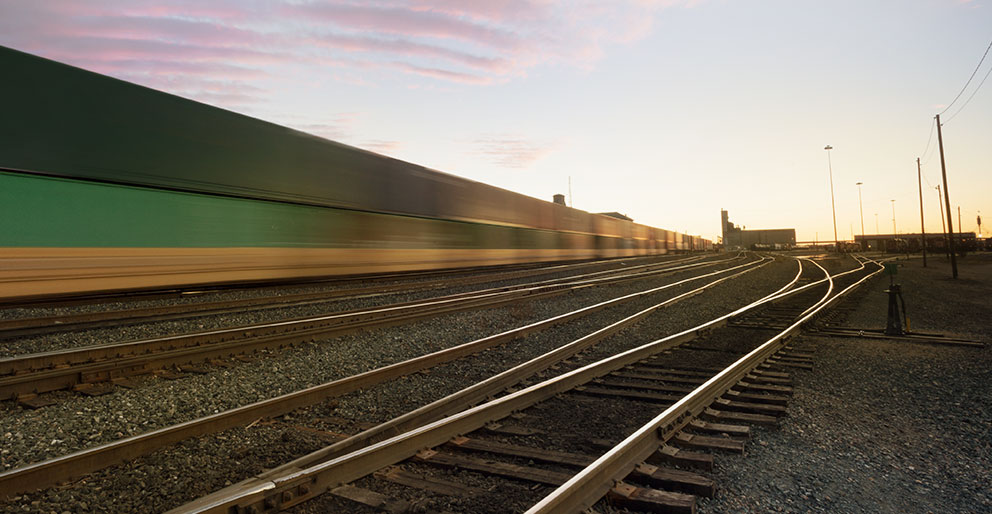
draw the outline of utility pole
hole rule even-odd
[[[923,266],[927,268],[926,247],[926,239],[924,219],[923,199],[922,190],[920,158],[917,158],[918,172],[919,199],[920,201],[921,225],[921,242],[923,261]]]
[[[946,165],[942,140],[942,133],[939,113],[936,117],[939,150],[941,159],[944,199],[947,206],[947,225],[949,241],[949,250],[952,268],[952,278],[958,279],[958,272],[954,245],[954,241],[952,219],[950,208],[949,194],[947,184],[946,169]]]
[[[961,215],[960,204],[957,208],[958,217],[959,223],[959,233],[963,233],[963,225],[961,221]]]
[[[946,222],[944,216],[943,200],[941,193],[941,187],[939,183],[935,188],[938,192],[938,201],[942,226],[942,233],[945,240],[945,257],[949,259],[950,256],[948,252],[949,245],[948,240],[946,228]]]

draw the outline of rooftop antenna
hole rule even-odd
[[[572,192],[571,181],[571,176],[569,176],[568,179],[569,202],[569,207],[573,206]]]

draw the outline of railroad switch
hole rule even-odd
[[[899,284],[893,284],[884,292],[888,293],[888,313],[885,334],[891,336],[900,336],[905,334],[902,325],[902,318],[906,318],[905,311],[905,304],[901,292],[901,288]],[[907,330],[908,328],[908,318],[907,320]],[[901,308],[901,317],[900,314],[900,306]]]
[[[906,319],[907,332],[909,329],[909,322],[905,312],[905,303],[901,293],[901,289],[900,285],[894,283],[894,278],[898,273],[898,263],[886,263],[884,267],[890,279],[890,288],[884,291],[888,294],[888,310],[885,334],[891,336],[901,336],[905,334],[902,327],[902,318]],[[900,317],[900,307],[901,305],[902,317]]]

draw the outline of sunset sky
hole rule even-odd
[[[920,231],[915,158],[922,157],[927,231],[940,231],[937,191],[940,166],[933,115],[941,111],[951,203],[961,208],[964,231],[976,231],[976,213],[992,226],[992,83],[992,51],[975,72],[992,39],[992,0],[489,0],[276,1],[0,0],[0,44],[542,199],[567,191],[571,176],[574,207],[593,212],[619,211],[643,223],[717,239],[721,208],[728,209],[734,222],[752,228],[796,228],[799,240],[833,240],[826,145],[831,145],[839,238],[861,233],[856,182],[863,182],[864,232],[880,231],[891,234],[894,198],[897,232]]]

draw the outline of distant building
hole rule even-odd
[[[633,219],[623,214],[616,212],[604,212],[602,213],[596,213],[598,214],[607,216],[627,221],[633,221]]]
[[[746,230],[730,222],[728,211],[721,209],[721,221],[723,242],[724,248],[729,250],[736,249],[783,248],[790,248],[796,245],[796,233],[794,228],[786,229],[770,229]]]
[[[918,233],[907,233],[903,234],[897,234],[855,235],[855,243],[867,251],[898,252],[918,252],[922,250],[922,235]],[[974,251],[981,248],[974,232],[954,233],[956,251]],[[943,233],[927,233],[926,238],[926,244],[928,252],[943,253],[947,251],[947,239]]]

